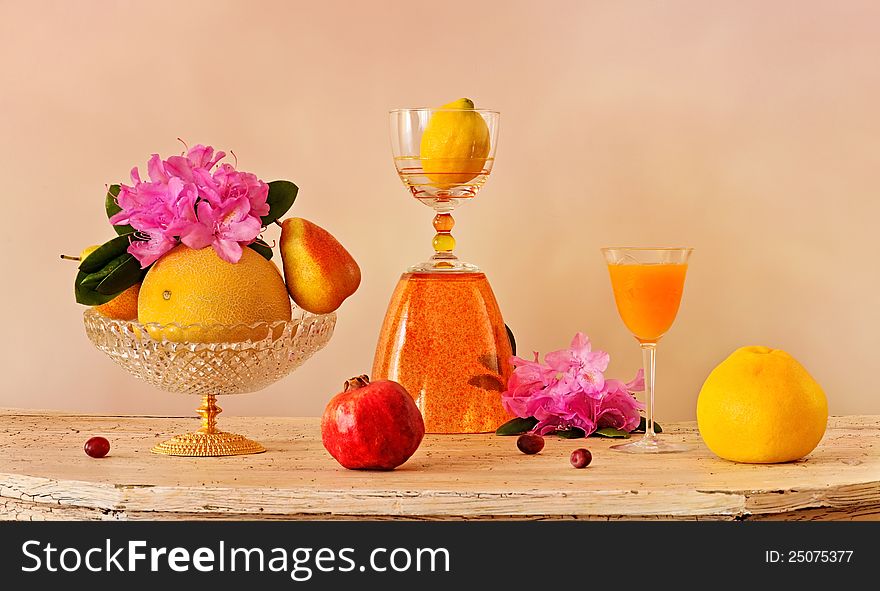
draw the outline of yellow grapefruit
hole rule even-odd
[[[712,371],[704,383],[698,397],[697,417],[700,433],[707,446],[718,456],[732,461],[750,463],[775,463],[796,460],[810,453],[818,444],[825,432],[828,414],[826,397],[822,389],[801,364],[785,351],[756,346],[739,348]]]
[[[279,321],[289,321],[291,317],[291,305],[286,286],[277,267],[250,248],[244,248],[240,261],[234,264],[222,260],[211,247],[195,250],[180,244],[155,262],[147,273],[142,283],[138,300],[138,321],[145,325],[152,338],[159,340],[198,342],[228,342],[263,339],[268,335],[267,324]],[[258,327],[248,326],[258,323],[265,323]],[[151,322],[161,326],[150,326]]]

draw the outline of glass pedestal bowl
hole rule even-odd
[[[233,327],[217,325],[211,326],[143,325],[133,321],[111,320],[91,308],[84,313],[84,322],[87,335],[95,346],[133,375],[164,391],[202,396],[202,404],[196,411],[202,418],[201,428],[194,432],[176,436],[155,446],[151,451],[156,454],[182,456],[227,456],[265,452],[264,446],[243,436],[217,430],[217,416],[221,411],[215,396],[258,391],[286,376],[329,342],[334,330],[336,314],[314,315],[295,308],[292,320]],[[233,334],[243,340],[220,340]]]

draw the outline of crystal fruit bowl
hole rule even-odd
[[[225,456],[265,452],[264,446],[243,436],[217,430],[217,416],[221,411],[215,396],[259,391],[286,376],[327,344],[332,336],[336,320],[335,313],[316,315],[294,308],[291,321],[232,326],[214,325],[160,325],[108,319],[92,308],[83,313],[86,334],[95,346],[133,375],[164,391],[202,396],[202,404],[196,411],[202,418],[202,424],[198,431],[176,436],[155,446],[151,451],[158,454],[182,456]],[[241,340],[221,340],[232,334]]]

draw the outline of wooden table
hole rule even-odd
[[[880,519],[880,416],[833,417],[823,442],[806,460],[780,465],[739,465],[715,458],[701,442],[694,423],[667,424],[666,437],[695,444],[692,452],[646,458],[608,450],[613,441],[595,438],[568,441],[548,436],[545,449],[537,456],[525,456],[516,449],[514,437],[428,435],[411,461],[393,472],[346,471],[339,466],[322,448],[317,418],[222,418],[221,427],[260,440],[270,450],[265,454],[222,458],[177,458],[152,455],[148,449],[162,438],[197,427],[196,418],[95,416],[31,411],[0,410],[0,519],[144,519],[165,520],[200,519],[680,519],[688,520],[789,519],[799,520]],[[112,453],[100,461],[88,457],[81,451],[85,439],[100,434],[111,440]],[[579,471],[569,466],[569,451],[582,446],[590,447],[594,458],[591,466]]]

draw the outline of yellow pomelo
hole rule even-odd
[[[447,188],[470,181],[481,173],[490,151],[490,133],[487,125],[480,113],[474,111],[474,103],[469,99],[464,98],[444,105],[437,111],[433,113],[423,133],[420,146],[420,157],[423,169],[427,177],[440,188]]]
[[[268,335],[268,326],[252,328],[244,325],[291,320],[291,306],[286,286],[277,267],[249,248],[244,248],[240,261],[234,264],[222,260],[211,247],[195,250],[180,244],[153,264],[142,283],[138,300],[138,319],[141,324],[157,323],[161,325],[175,324],[179,326],[148,327],[149,336],[158,340],[201,342],[227,342],[262,339]]]
[[[732,461],[750,463],[776,463],[796,460],[810,453],[818,444],[825,432],[828,414],[826,397],[822,389],[801,364],[785,351],[757,346],[739,348],[712,371],[702,386],[697,403],[697,417],[700,433],[707,446],[720,457]]]

